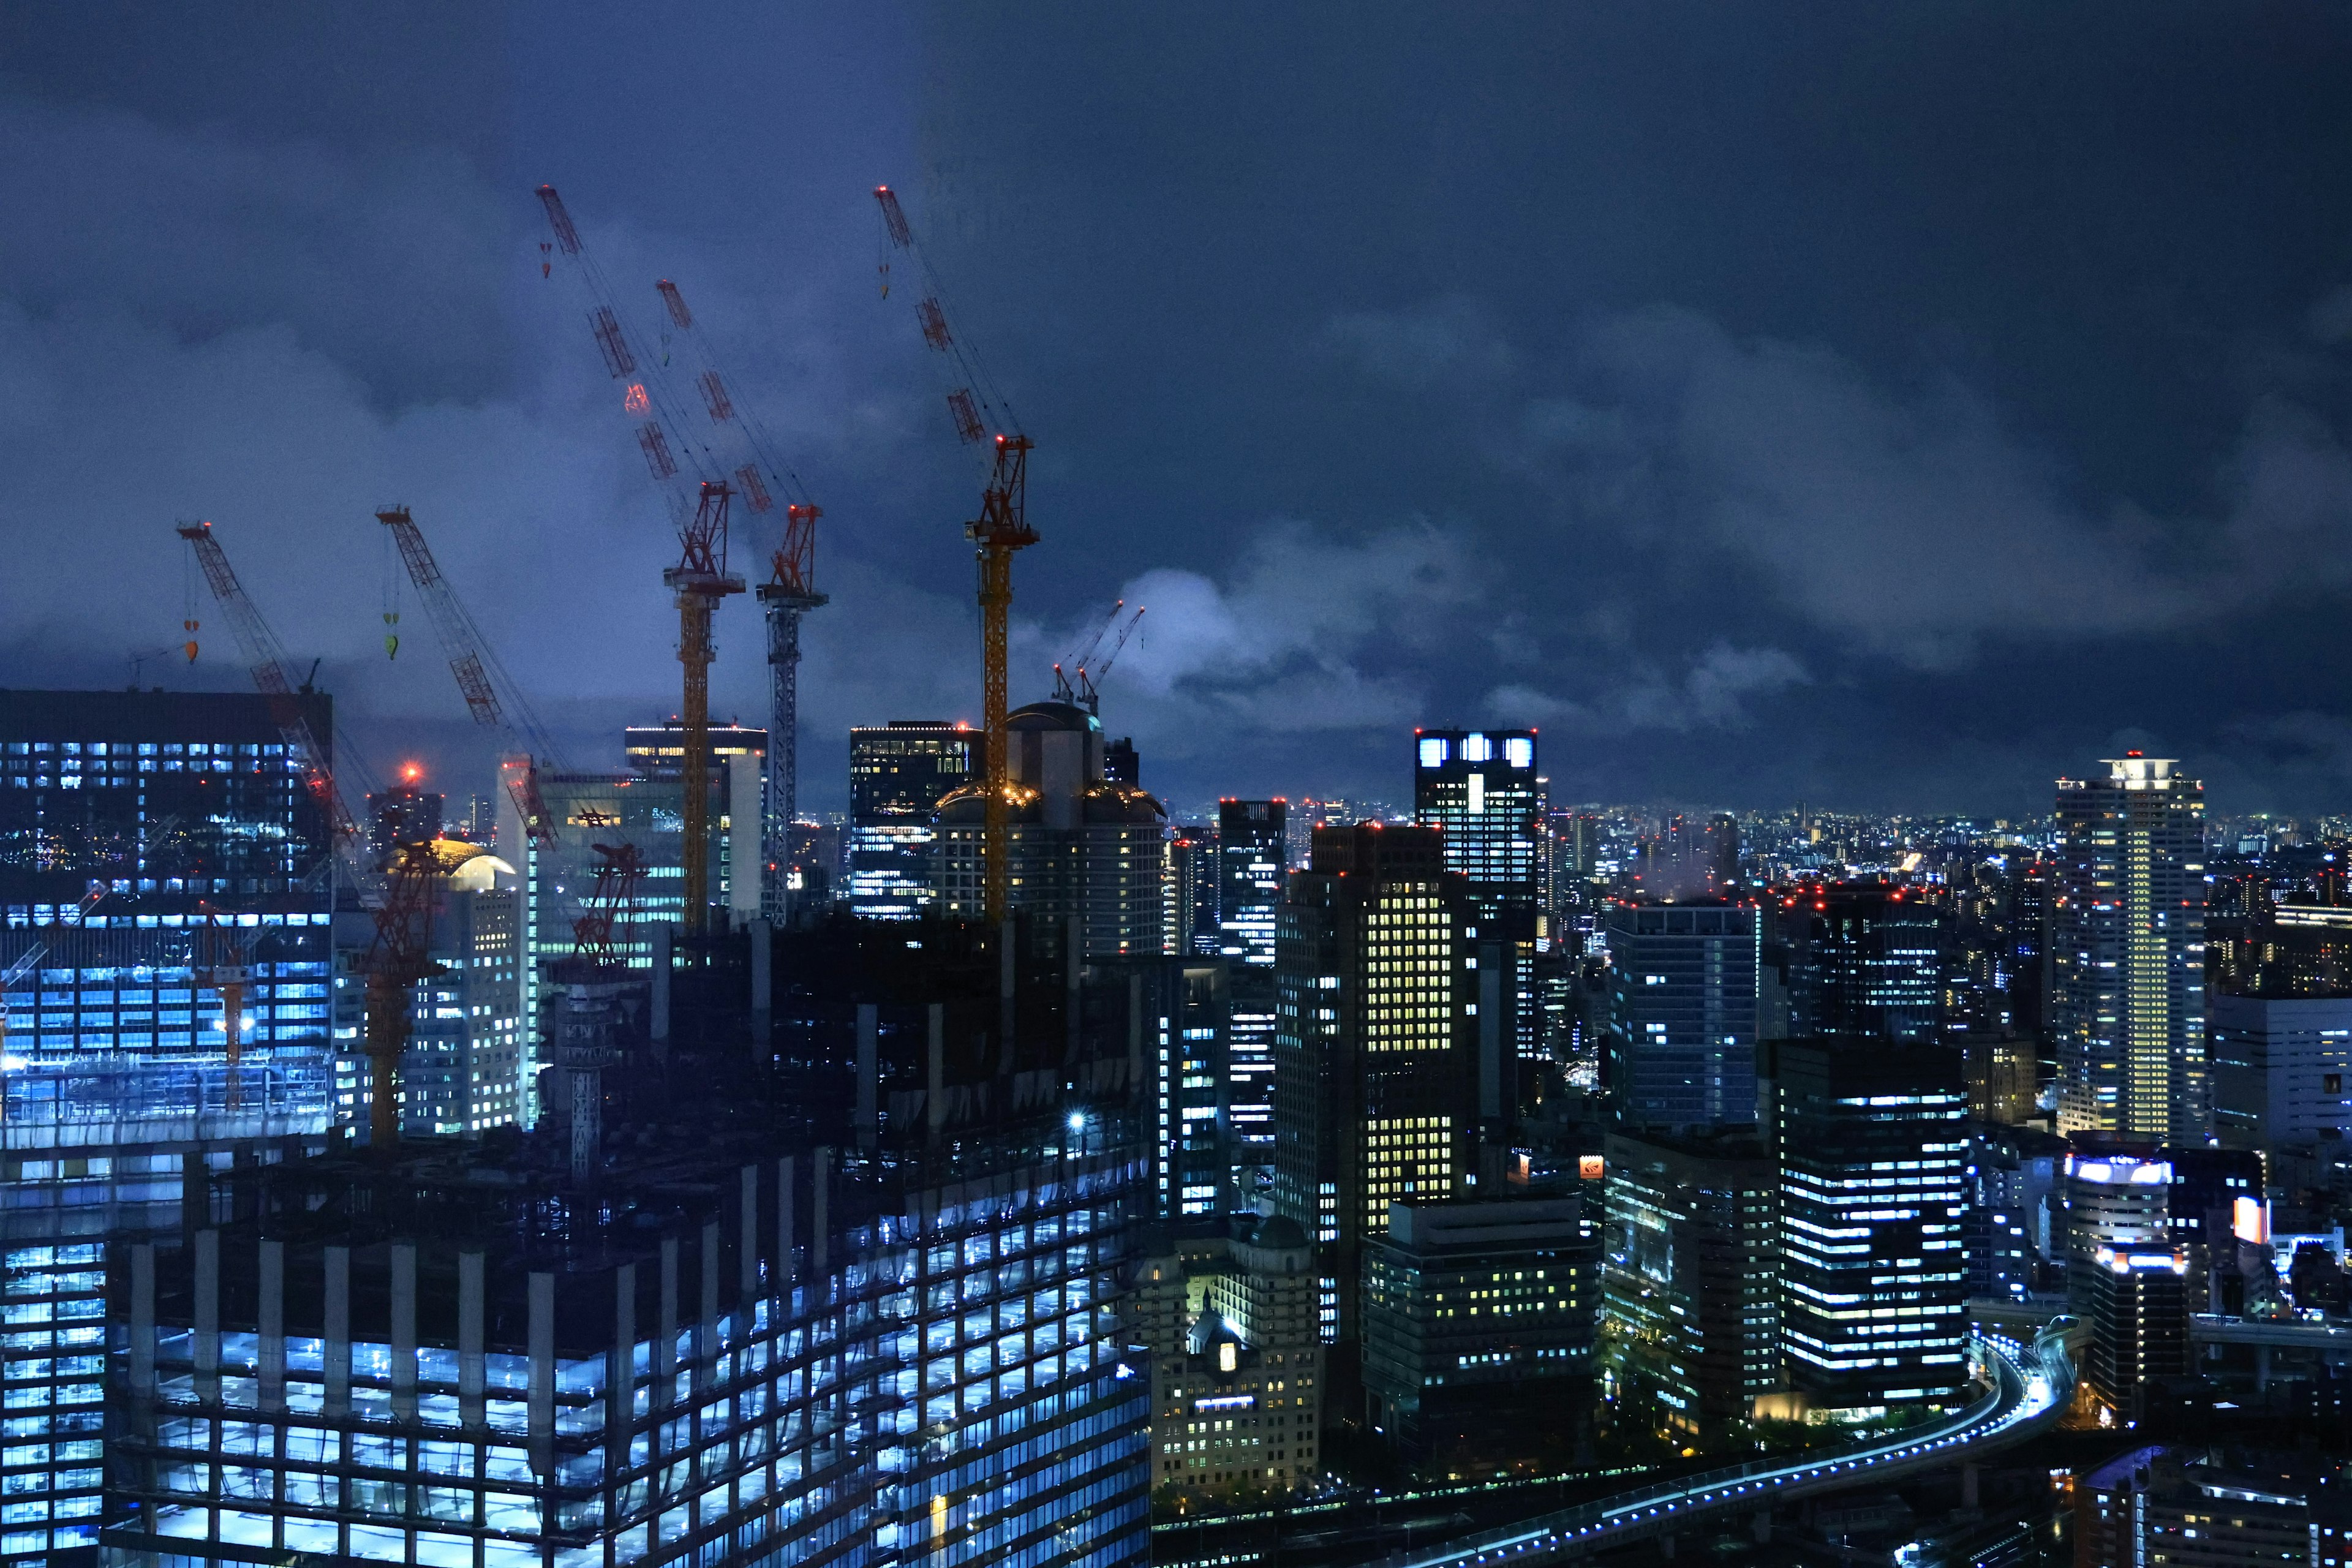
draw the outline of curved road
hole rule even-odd
[[[2076,1372],[2054,1325],[2028,1347],[2002,1338],[1977,1336],[1970,1346],[1992,1386],[1967,1408],[1931,1426],[1895,1434],[1879,1442],[1793,1459],[1766,1459],[1656,1485],[1457,1540],[1444,1546],[1397,1553],[1380,1560],[1375,1568],[1521,1568],[1685,1530],[1721,1513],[1760,1510],[1794,1496],[1905,1475],[2010,1445],[2053,1425],[2073,1398]]]

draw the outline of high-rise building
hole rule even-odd
[[[1420,730],[1414,739],[1414,821],[1444,831],[1447,868],[1465,877],[1482,938],[1505,944],[1499,953],[1510,971],[1505,989],[1513,1010],[1512,1048],[1520,1059],[1535,1058],[1542,1012],[1535,994],[1535,962],[1539,943],[1549,946],[1551,894],[1547,847],[1548,782],[1538,773],[1536,731],[1478,731]],[[1517,1115],[1515,1102],[1500,1112],[1505,1121]]]
[[[1528,1196],[1501,1201],[1452,1202],[1400,1199],[1391,1204],[1387,1231],[1370,1239],[1365,1251],[1362,1375],[1371,1425],[1410,1458],[1444,1469],[1573,1462],[1580,1412],[1589,1407],[1598,1292],[1599,1237],[1577,1197]]]
[[[2128,1254],[2172,1250],[2170,1216],[2173,1172],[2169,1162],[2153,1157],[2153,1150],[2134,1153],[2113,1149],[2070,1152],[2064,1163],[2063,1199],[2066,1211],[2066,1261],[2068,1295],[2079,1309],[2086,1306],[2089,1281],[2102,1268],[2096,1258],[2103,1251]]]
[[[1005,838],[1009,907],[1055,923],[1078,922],[1082,954],[1088,957],[1175,952],[1178,922],[1163,805],[1147,791],[1106,777],[1101,721],[1090,709],[1051,700],[1014,710],[1007,721],[1007,755],[1011,789]],[[935,855],[942,908],[950,918],[974,919],[984,911],[984,779],[949,795],[939,805]]]
[[[2269,1152],[2342,1137],[2352,1129],[2352,996],[2317,997],[2213,995],[2209,998],[2213,1132],[2225,1148]]]
[[[1217,957],[1222,952],[1223,938],[1219,920],[1222,868],[1217,828],[1208,824],[1186,824],[1173,828],[1171,842],[1171,872],[1177,886],[1176,902],[1180,930],[1180,948],[1189,953]]]
[[[1814,889],[1782,910],[1792,952],[1790,1034],[1794,1037],[1838,1036],[1925,1043],[1937,1039],[1942,1018],[1948,912],[1907,888],[1878,883],[1844,883]]]
[[[1605,1079],[1619,1123],[1629,1129],[1699,1131],[1753,1125],[1757,1120],[1757,1053],[1762,921],[1755,903],[1704,900],[1672,904],[1612,903],[1604,910],[1603,938],[1608,947],[1610,1021]]]
[[[399,1086],[403,1136],[471,1136],[523,1121],[532,1102],[520,1002],[521,895],[513,868],[481,847],[443,838],[436,847],[448,868],[435,891],[429,951],[436,971],[416,987]],[[361,1128],[367,1124],[373,1080],[371,1061],[363,1048],[364,982],[345,964],[336,980],[336,1110],[338,1121]],[[365,952],[373,926],[364,910],[338,914],[338,952],[347,957]]]
[[[1276,925],[1287,876],[1286,841],[1289,805],[1285,799],[1243,800],[1227,798],[1220,802],[1217,846],[1220,951],[1231,968],[1234,1010],[1230,1067],[1234,1157],[1246,1183],[1254,1183],[1255,1170],[1272,1165],[1274,1142],[1275,997]]]
[[[1480,1044],[1475,973],[1461,968],[1461,933],[1476,920],[1460,879],[1445,868],[1441,833],[1429,827],[1364,826],[1317,829],[1309,868],[1292,876],[1277,920],[1274,1202],[1316,1241],[1326,1287],[1320,1326],[1328,1340],[1355,1341],[1363,1243],[1386,1230],[1391,1202],[1444,1200],[1462,1194],[1473,1168]]]
[[[1780,1380],[1777,1166],[1751,1132],[1682,1140],[1658,1135],[1612,1134],[1607,1141],[1604,1171],[1607,1213],[1602,1311],[1602,1351],[1619,1411],[1640,1425],[1714,1444],[1742,1430]]]
[[[2176,773],[2174,762],[2130,754],[2109,762],[2106,778],[2059,781],[2056,801],[2057,878],[2050,942],[2053,980],[2050,1023],[2058,1058],[2058,1131],[2105,1131],[2130,1138],[2192,1143],[2204,1142],[2208,1109],[2204,983],[2203,793],[2200,784]]]
[[[1106,1039],[1131,1040],[1151,1082],[1143,1118],[1151,1153],[1152,1212],[1160,1220],[1201,1219],[1226,1208],[1230,1177],[1226,1061],[1230,1024],[1229,973],[1222,959],[1194,955],[1150,955],[1089,961],[1084,972],[1084,989],[1097,1009],[1087,1024]]]
[[[982,738],[967,725],[930,721],[895,721],[883,727],[853,728],[850,734],[850,817],[845,900],[852,912],[866,918],[912,919],[937,900],[934,858],[935,815],[945,797],[971,783]]]
[[[2092,1396],[2127,1420],[2138,1416],[2143,1386],[2153,1378],[2183,1376],[2192,1370],[2189,1339],[2191,1308],[2186,1256],[2177,1247],[2126,1249],[2101,1246],[2093,1256],[2082,1284],[2080,1306],[2093,1331],[2083,1371]]]
[[[1958,1053],[1934,1045],[1891,1048],[1883,1042],[1829,1039],[1781,1041],[1774,1049],[1775,1142],[1780,1163],[1783,1347],[1793,1391],[1814,1411],[1864,1424],[1962,1402],[1968,1385],[1962,1220],[1969,1146],[1965,1088]]]
[[[399,845],[431,841],[441,837],[445,826],[444,795],[417,787],[418,769],[405,768],[401,782],[366,796],[370,848],[379,861],[388,861]]]
[[[262,697],[213,693],[0,691],[0,1037],[9,1062],[0,1086],[0,1201],[8,1217],[0,1258],[9,1328],[0,1355],[5,1409],[0,1429],[0,1561],[19,1567],[95,1563],[104,1469],[105,1269],[124,1237],[177,1232],[184,1181],[211,1161],[295,1159],[322,1147],[332,1110],[331,850],[326,822]],[[314,735],[332,734],[331,700],[306,690],[293,698]]]

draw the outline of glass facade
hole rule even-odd
[[[914,919],[938,900],[933,864],[934,815],[945,795],[971,783],[977,755],[977,733],[966,726],[943,722],[898,721],[880,728],[852,728],[850,741],[851,814],[846,895],[852,912],[869,919]]]
[[[1220,951],[1231,968],[1234,996],[1233,1041],[1229,1074],[1236,1164],[1252,1168],[1269,1163],[1273,1145],[1274,988],[1276,912],[1284,894],[1287,803],[1280,798],[1256,801],[1232,799],[1221,801],[1217,840]]]
[[[1609,1027],[1605,1080],[1620,1123],[1630,1128],[1700,1132],[1754,1124],[1757,1119],[1757,1044],[1759,1024],[1760,910],[1753,904],[1705,901],[1669,905],[1612,903],[1604,910],[1603,937],[1608,948]]]

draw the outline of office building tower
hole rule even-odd
[[[1776,1046],[1774,1134],[1781,1176],[1783,1347],[1793,1392],[1814,1412],[1865,1424],[1962,1403],[1968,1395],[1962,1220],[1969,1146],[1964,1081],[1958,1053],[1934,1045],[1891,1049],[1881,1041],[1788,1040]]]
[[[2341,1568],[2352,1554],[2352,1509],[2339,1458],[2308,1451],[2267,1452],[2200,1442],[2189,1447],[2138,1447],[2087,1473],[2076,1485],[2074,1562],[2083,1568],[2142,1568],[2154,1563],[2177,1568],[2266,1568],[2270,1564],[2310,1563],[2314,1568]]]
[[[1360,1331],[1357,1300],[1364,1241],[1385,1232],[1391,1202],[1461,1196],[1472,1169],[1481,1043],[1475,974],[1461,967],[1461,934],[1475,920],[1462,880],[1444,867],[1442,834],[1432,828],[1368,825],[1317,830],[1309,868],[1292,876],[1277,919],[1274,1200],[1317,1244],[1327,1292],[1318,1324],[1328,1341],[1355,1341]]]
[[[1717,813],[1711,816],[1704,831],[1704,849],[1708,868],[1717,889],[1727,892],[1741,883],[1741,841],[1737,819],[1729,814]]]
[[[399,1088],[403,1136],[470,1136],[522,1121],[531,1100],[520,1000],[521,895],[513,868],[481,847],[443,838],[436,846],[446,869],[435,890],[429,953],[436,971],[416,987]],[[373,1087],[372,1065],[363,1048],[364,984],[348,960],[367,952],[373,923],[363,910],[338,914],[338,952],[345,960],[336,978],[336,1118],[343,1125],[366,1126]]]
[[[2172,1168],[2168,1161],[2115,1150],[2070,1152],[2064,1162],[2063,1196],[2066,1213],[2065,1258],[2069,1299],[2080,1309],[2087,1305],[2087,1284],[2102,1266],[2095,1261],[2102,1251],[2127,1254],[2173,1249],[2170,1224]]]
[[[1316,1279],[1312,1246],[1294,1221],[1276,1215],[1258,1225],[1254,1236],[1232,1242],[1220,1270],[1210,1278],[1205,1309],[1197,1321],[1184,1321],[1171,1339],[1164,1326],[1149,1334],[1153,1356],[1153,1490],[1159,1498],[1182,1505],[1218,1500],[1268,1500],[1318,1479],[1324,1389],[1323,1348],[1316,1330]],[[1152,1267],[1162,1271],[1176,1267],[1173,1258]]]
[[[1970,1034],[1953,1037],[1952,1041],[1962,1052],[1967,1074],[1970,1115],[1981,1121],[2014,1125],[2029,1122],[2037,1113],[2038,1048],[2034,1041],[2011,1036]]]
[[[1286,880],[1286,840],[1289,805],[1285,799],[1256,800],[1221,800],[1217,837],[1220,950],[1231,968],[1234,1003],[1230,1095],[1237,1165],[1248,1168],[1243,1181],[1255,1185],[1255,1171],[1272,1164],[1274,1141],[1275,998],[1276,918]]]
[[[1176,883],[1181,951],[1206,956],[1219,956],[1223,947],[1219,918],[1222,868],[1217,828],[1207,824],[1187,824],[1173,828],[1171,842],[1171,873]]]
[[[1639,1428],[1674,1433],[1713,1445],[1742,1432],[1780,1381],[1778,1167],[1751,1132],[1688,1139],[1620,1133],[1608,1137],[1604,1163],[1606,1204],[1602,1282],[1602,1352],[1617,1408]]]
[[[2110,761],[2106,778],[2059,781],[2056,804],[2057,869],[2051,932],[2052,984],[2050,1026],[2058,1058],[2059,1131],[2102,1131],[2134,1139],[2202,1143],[2207,1121],[2202,856],[2202,784],[2176,773],[2173,762],[2132,754]]]
[[[2187,1263],[2189,1296],[2194,1311],[2222,1310],[2222,1275],[2233,1269],[2238,1249],[2236,1232],[2264,1213],[2264,1157],[2255,1152],[2223,1148],[2168,1146],[2160,1152],[2172,1172],[2168,1205],[2170,1243],[2181,1251]]]
[[[1056,925],[1076,921],[1085,956],[1171,953],[1178,951],[1174,890],[1162,804],[1141,788],[1106,778],[1100,721],[1090,710],[1074,703],[1052,700],[1015,709],[1007,721],[1007,755],[1012,794],[1005,829],[1009,906]],[[977,918],[983,910],[984,780],[949,795],[938,808],[935,855],[944,912],[955,919]]]
[[[2101,1246],[2093,1256],[2083,1282],[2080,1304],[2093,1330],[2083,1369],[2092,1396],[2127,1421],[2140,1415],[2142,1389],[2150,1379],[2184,1376],[2193,1369],[2189,1336],[2191,1304],[2186,1256],[2175,1247],[2127,1249]]]
[[[0,858],[0,1036],[9,1063],[0,1086],[0,1202],[8,1215],[0,1258],[9,1329],[0,1357],[6,1410],[0,1458],[0,1562],[21,1566],[95,1562],[104,1474],[105,1268],[121,1237],[176,1230],[184,1174],[211,1160],[296,1158],[322,1143],[331,1110],[331,917],[327,824],[260,696],[204,693],[0,691],[0,841],[17,849]],[[316,735],[332,733],[330,699],[306,690],[293,698]]]
[[[1159,1220],[1195,1220],[1216,1215],[1230,1205],[1227,1051],[1230,1023],[1229,973],[1221,958],[1176,955],[1089,960],[1083,973],[1083,989],[1095,1006],[1086,1025],[1106,1039],[1130,1041],[1150,1080],[1143,1116],[1151,1154],[1152,1212]]]
[[[1392,1203],[1387,1230],[1368,1241],[1364,1256],[1362,1376],[1370,1422],[1409,1459],[1445,1471],[1575,1461],[1580,1412],[1589,1407],[1598,1291],[1599,1237],[1578,1198],[1529,1196],[1506,1201],[1452,1202],[1402,1199]]]
[[[106,1281],[120,1322],[107,1365],[110,1417],[121,1424],[102,1544],[121,1560],[237,1563],[289,1556],[478,1564],[824,1562],[840,1554],[876,1563],[1144,1564],[1150,1394],[1119,1318],[1144,1169],[1129,1089],[1142,1079],[1127,1045],[1076,1032],[1063,958],[1016,931],[929,922],[911,959],[902,926],[836,922],[778,935],[776,973],[790,979],[772,1069],[714,1030],[683,1026],[666,1106],[608,1154],[590,1202],[562,1170],[492,1142],[396,1171],[366,1157],[218,1169],[188,1243],[127,1249]]]
[[[895,721],[883,727],[853,728],[850,733],[850,815],[845,900],[852,912],[865,918],[912,919],[937,900],[934,858],[935,815],[945,797],[971,783],[981,760],[982,737],[967,725],[929,721]]]
[[[2066,1219],[2063,1187],[2065,1150],[2063,1141],[2033,1130],[1994,1124],[1973,1129],[1968,1173],[1969,1207],[1964,1216],[1969,1297],[2020,1300],[2054,1288],[2058,1273],[2052,1261],[2063,1259]]]
[[[1757,1120],[1757,1052],[1762,916],[1754,903],[1706,900],[1674,904],[1611,903],[1603,912],[1602,936],[1610,956],[1606,1082],[1619,1124],[1630,1130],[1702,1131],[1753,1125]]]
[[[1133,787],[1140,787],[1139,757],[1131,738],[1123,737],[1108,741],[1104,749],[1104,777],[1108,783]]]
[[[1513,1007],[1512,1048],[1519,1059],[1535,1059],[1542,1011],[1535,994],[1535,960],[1539,943],[1549,946],[1551,895],[1546,840],[1548,783],[1538,772],[1535,731],[1478,731],[1422,730],[1414,737],[1414,821],[1444,832],[1447,868],[1465,877],[1482,937],[1507,944],[1499,950],[1508,970],[1504,999]],[[1516,1093],[1498,1119],[1509,1121],[1517,1115]]]
[[[420,773],[413,765],[404,769],[402,781],[383,791],[366,795],[370,850],[379,862],[387,862],[401,844],[428,842],[442,836],[445,825],[443,795],[420,789],[415,781]]]
[[[2242,996],[2216,994],[2209,998],[2213,1133],[2225,1148],[2271,1153],[2344,1137],[2352,1128],[2352,997]]]
[[[1923,1044],[1937,1039],[1942,1020],[1948,914],[1908,888],[1874,883],[1848,883],[1820,888],[1784,909],[1782,918],[1794,956],[1790,983],[1791,1037],[1839,1036]]]

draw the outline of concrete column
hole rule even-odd
[[[782,1156],[778,1163],[779,1200],[777,1219],[778,1258],[776,1275],[776,1289],[787,1312],[791,1310],[791,1295],[795,1280],[795,1191],[796,1162],[793,1156]]]
[[[1067,917],[1066,924],[1065,980],[1065,1065],[1073,1064],[1078,1059],[1080,1037],[1080,997],[1085,925],[1082,916]]]
[[[931,1003],[927,1009],[925,1114],[928,1136],[936,1139],[945,1124],[947,1109],[944,1067],[944,1003]]]
[[[672,1403],[675,1394],[676,1351],[679,1309],[679,1242],[676,1236],[666,1236],[661,1242],[658,1337],[653,1350],[651,1369],[657,1380],[653,1405],[657,1408]]]
[[[479,1427],[486,1423],[486,1258],[481,1251],[467,1251],[458,1256],[458,1377],[461,1423],[469,1427]]]
[[[740,1172],[739,1247],[738,1294],[748,1328],[753,1303],[759,1295],[760,1279],[757,1237],[759,1172],[756,1165],[744,1165]]]
[[[649,1018],[649,1036],[657,1051],[666,1051],[670,1035],[672,952],[676,931],[673,926],[664,923],[646,927],[650,939],[651,986]]]
[[[772,1013],[772,923],[765,918],[751,921],[748,931],[750,952],[751,1027],[754,1044],[764,1049],[771,1042]],[[786,868],[778,868],[777,876],[786,875]]]
[[[608,1353],[606,1431],[608,1472],[626,1468],[630,1426],[634,1414],[635,1348],[637,1337],[635,1268],[626,1263],[614,1270],[614,1328],[613,1346]]]
[[[286,1351],[284,1323],[284,1244],[278,1240],[264,1239],[258,1243],[257,1275],[258,1400],[261,1410],[276,1413],[285,1410]]]
[[[828,1294],[827,1273],[829,1268],[828,1192],[832,1150],[831,1146],[820,1146],[814,1151],[812,1175],[813,1187],[812,1272],[813,1300],[821,1307]]]
[[[551,1477],[554,1470],[554,1301],[555,1278],[552,1273],[533,1271],[529,1275],[527,1323],[529,1370],[527,1418],[530,1467],[541,1477]]]
[[[878,1131],[878,1005],[871,1003],[860,1003],[856,1014],[855,1104],[853,1121],[856,1144],[861,1150],[871,1151],[877,1146]]]
[[[1000,1026],[998,1075],[1011,1076],[1015,1065],[1015,1016],[1016,968],[1015,958],[1016,921],[1010,915],[1000,923],[999,941]]]
[[[1141,973],[1129,973],[1128,990],[1128,1089],[1130,1095],[1139,1092],[1139,1087],[1144,1083],[1145,1034],[1145,1016],[1143,978]],[[1181,1030],[1181,1022],[1171,1016],[1171,1029]],[[1147,1093],[1144,1103],[1148,1106],[1150,1099]],[[1147,1110],[1146,1120],[1151,1119]]]
[[[129,1388],[134,1396],[152,1397],[155,1390],[155,1280],[154,1248],[151,1243],[135,1244],[131,1250],[131,1316],[129,1358]]]
[[[392,1393],[391,1406],[395,1420],[414,1420],[417,1407],[416,1379],[416,1251],[413,1243],[394,1243],[390,1248],[390,1341]]]
[[[705,1223],[701,1233],[700,1301],[696,1328],[697,1357],[695,1382],[697,1388],[708,1388],[711,1384],[719,1349],[719,1322],[720,1294],[719,1279],[720,1228],[716,1219]]]
[[[323,1336],[323,1411],[331,1418],[348,1417],[351,1406],[350,1248],[331,1246],[324,1247]]]
[[[194,1385],[198,1399],[207,1403],[217,1402],[220,1394],[219,1343],[219,1231],[209,1227],[196,1231],[194,1248]]]

